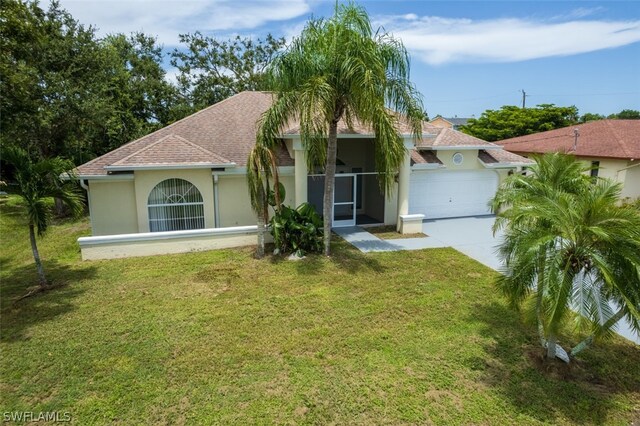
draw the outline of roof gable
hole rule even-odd
[[[208,165],[215,166],[234,165],[234,163],[203,148],[175,134],[170,134],[155,142],[105,167],[108,170],[139,168],[154,166]]]

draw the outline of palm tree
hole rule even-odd
[[[493,231],[504,228],[504,238],[499,247],[499,252],[505,263],[504,275],[498,279],[498,287],[515,307],[530,299],[537,321],[541,345],[546,348],[548,358],[556,358],[559,348],[557,341],[560,328],[570,315],[570,309],[576,310],[575,323],[579,331],[587,332],[588,337],[573,348],[569,356],[574,357],[592,343],[594,339],[608,334],[615,323],[623,317],[640,333],[640,215],[632,209],[619,207],[621,186],[608,180],[593,181],[583,173],[586,169],[572,157],[559,154],[551,154],[536,158],[537,162],[528,176],[515,175],[502,185],[491,205],[498,216]],[[610,306],[617,306],[616,313]]]
[[[421,134],[423,110],[419,94],[409,80],[409,57],[401,42],[381,30],[374,33],[367,13],[362,7],[351,3],[336,6],[334,15],[329,19],[312,20],[306,26],[299,37],[293,40],[287,49],[273,60],[267,71],[267,79],[274,92],[274,103],[260,120],[257,141],[271,147],[276,145],[285,127],[290,121],[299,121],[301,138],[306,151],[309,169],[324,164],[325,174],[323,207],[324,225],[324,253],[329,256],[337,144],[337,124],[343,119],[349,127],[357,120],[373,130],[376,149],[376,166],[382,188],[391,189],[397,171],[404,159],[405,150],[402,138],[396,130],[399,118],[389,108],[406,117],[416,137]]]
[[[272,179],[274,183],[274,193],[276,206],[280,206],[280,190],[276,156],[274,152],[266,145],[258,141],[250,153],[247,163],[247,177],[250,196],[251,206],[258,218],[258,229],[257,236],[258,240],[256,256],[259,258],[263,257],[265,252],[265,236],[266,224],[268,220],[268,199],[270,190],[269,185],[269,180]]]
[[[72,163],[57,157],[34,162],[25,150],[17,147],[9,146],[3,150],[3,160],[14,167],[14,176],[22,198],[26,206],[30,241],[33,255],[39,278],[39,291],[48,288],[48,283],[37,246],[36,235],[41,237],[45,234],[52,216],[52,204],[49,198],[58,198],[75,215],[79,215],[83,210],[82,196],[75,183],[61,177],[74,168]]]

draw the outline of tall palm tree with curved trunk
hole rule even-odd
[[[52,207],[51,198],[59,199],[63,204],[67,206],[73,215],[79,215],[84,209],[82,195],[75,182],[62,179],[63,174],[69,174],[74,167],[72,162],[56,157],[56,158],[33,161],[25,150],[10,145],[2,151],[3,160],[14,167],[14,179],[18,186],[20,195],[24,201],[26,207],[30,242],[35,263],[39,278],[39,291],[47,288],[49,283],[46,276],[37,245],[36,236],[43,237],[48,228],[52,217]]]
[[[338,123],[342,120],[350,127],[356,120],[374,130],[375,162],[381,187],[388,190],[392,187],[395,175],[404,159],[405,150],[402,138],[397,131],[399,115],[392,113],[390,108],[410,122],[415,138],[421,134],[423,111],[420,95],[409,80],[409,57],[401,42],[381,30],[373,32],[367,12],[361,7],[350,3],[336,6],[334,15],[329,19],[311,20],[285,51],[274,59],[267,70],[267,79],[274,94],[274,103],[260,119],[257,141],[271,148],[277,144],[282,132],[290,122],[299,122],[301,139],[305,149],[309,169],[324,165],[325,174],[323,208],[324,226],[324,253],[329,256],[336,161]]]
[[[516,175],[507,180],[498,191],[492,205],[493,211],[498,212],[494,231],[504,227],[504,238],[499,247],[499,253],[505,262],[504,275],[498,279],[498,287],[516,308],[528,301],[536,316],[541,345],[546,348],[548,359],[558,356],[558,333],[572,310],[576,310],[575,327],[588,336],[570,351],[569,356],[573,357],[589,346],[596,338],[608,335],[615,323],[624,317],[636,332],[640,333],[640,215],[634,209],[619,206],[621,185],[602,179],[594,181],[584,174],[585,168],[572,157],[559,154],[550,154],[536,158],[537,162],[528,176]]]

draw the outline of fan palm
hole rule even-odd
[[[640,216],[633,209],[618,207],[621,186],[608,180],[591,181],[584,173],[585,169],[574,158],[558,154],[552,154],[536,158],[537,162],[528,176],[514,176],[502,185],[493,202],[494,211],[499,211],[494,230],[504,228],[504,238],[498,250],[505,263],[504,275],[498,279],[498,286],[514,306],[519,306],[526,300],[531,300],[536,316],[541,343],[547,350],[547,357],[554,358],[558,354],[557,336],[571,309],[576,310],[575,324],[580,331],[587,332],[588,337],[571,351],[572,357],[590,345],[594,338],[608,334],[615,323],[624,316],[636,331],[640,333]]]
[[[257,141],[273,149],[286,125],[293,121],[299,121],[301,138],[306,151],[309,169],[324,165],[325,173],[323,208],[324,224],[324,253],[329,256],[334,188],[338,122],[343,119],[349,127],[356,120],[372,128],[374,135],[376,166],[382,188],[390,189],[393,184],[394,177],[404,158],[405,150],[403,141],[397,130],[398,118],[388,107],[405,116],[412,127],[415,136],[420,135],[423,113],[420,96],[409,80],[409,61],[407,53],[401,42],[381,31],[373,33],[368,15],[362,7],[350,3],[346,5],[337,5],[333,17],[327,20],[322,19],[310,21],[300,34],[281,55],[276,57],[267,70],[267,79],[274,92],[274,103],[260,120]]]
[[[45,233],[52,217],[52,205],[50,201],[52,197],[60,200],[75,215],[80,214],[83,210],[82,196],[76,183],[61,178],[73,168],[73,163],[59,158],[45,159],[35,162],[30,157],[26,151],[17,147],[9,146],[3,150],[3,160],[14,167],[14,177],[19,189],[20,194],[26,206],[30,241],[33,255],[39,278],[39,290],[45,289],[48,284],[37,245],[36,236],[42,237]]]

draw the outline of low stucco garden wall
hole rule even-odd
[[[135,257],[201,251],[255,245],[257,241],[257,225],[249,226],[181,231],[127,234],[104,236],[82,237],[78,239],[83,260],[93,260]],[[267,233],[265,237],[266,242],[271,242],[271,236]]]

